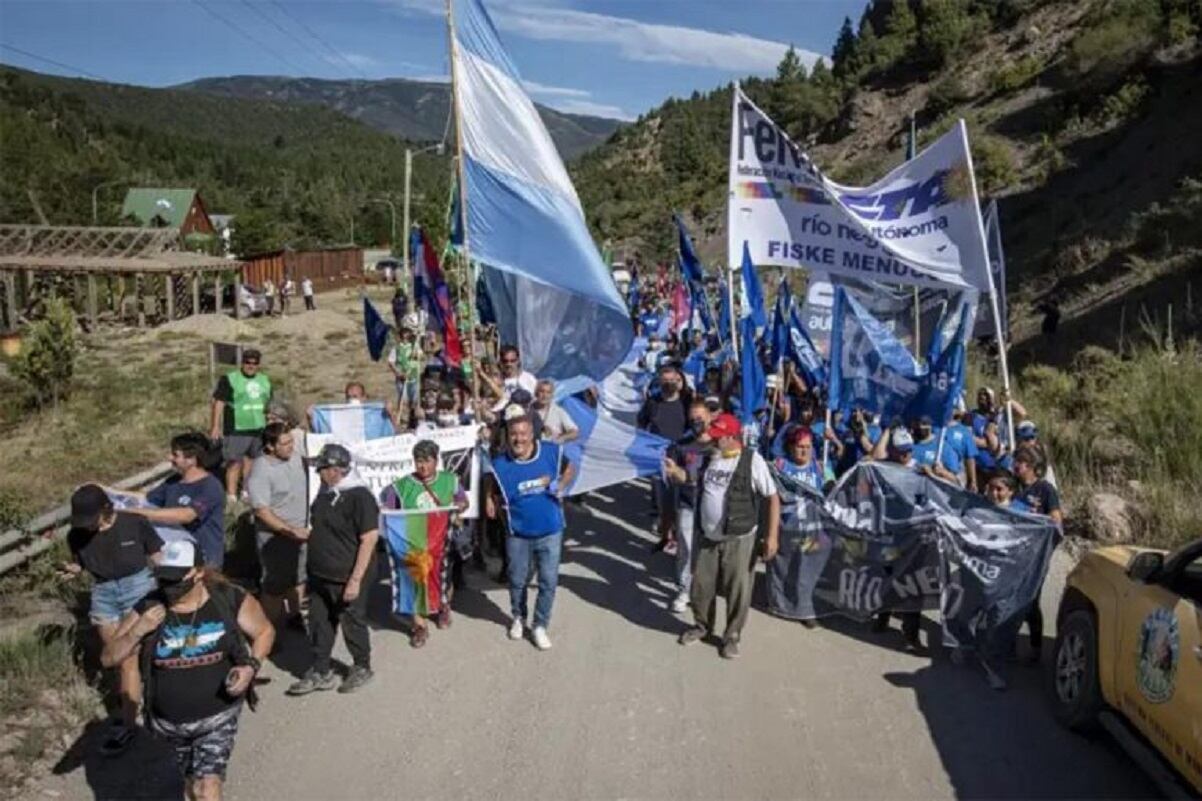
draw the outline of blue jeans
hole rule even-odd
[[[558,579],[558,571],[562,542],[562,531],[555,533],[535,538],[522,537],[511,534],[506,542],[511,613],[515,619],[526,620],[528,613],[526,585],[532,561],[536,564],[538,589],[533,623],[535,627],[548,627]]]
[[[96,583],[93,585],[90,604],[90,620],[97,625],[110,625],[119,622],[121,618],[133,610],[136,604],[157,588],[157,583],[148,567],[126,577]]]

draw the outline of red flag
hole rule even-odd
[[[412,243],[417,254],[414,261],[415,277],[415,301],[425,306],[431,328],[442,334],[444,358],[450,367],[460,367],[462,360],[462,349],[453,308],[450,301],[449,292],[438,258],[426,237],[424,230],[415,230]]]
[[[684,329],[689,323],[692,311],[689,295],[683,283],[677,283],[672,297],[672,330],[677,333]]]

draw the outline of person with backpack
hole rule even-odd
[[[101,657],[102,666],[113,667],[136,655],[144,682],[143,711],[147,729],[172,747],[190,799],[220,799],[226,770],[232,751],[244,702],[255,709],[254,680],[274,643],[275,631],[256,599],[203,564],[201,553],[191,541],[180,539],[167,543],[153,572],[159,589],[122,620],[116,636],[105,644]]]

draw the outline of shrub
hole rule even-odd
[[[1097,124],[1104,127],[1120,123],[1133,116],[1138,110],[1149,90],[1148,84],[1143,78],[1138,76],[1123,84],[1117,91],[1106,96],[1094,116]]]
[[[1071,78],[1083,78],[1087,76],[1100,81],[1108,81],[1121,74],[1153,48],[1157,42],[1160,17],[1158,4],[1142,0],[1129,0],[1111,7],[1110,13],[1100,17],[1090,26],[1086,28],[1071,42],[1066,60],[1066,68]]]
[[[926,110],[931,114],[937,116],[942,114],[957,105],[971,99],[971,94],[960,78],[954,74],[947,74],[934,83],[929,90]]]
[[[997,93],[1007,93],[1015,91],[1026,86],[1036,78],[1042,70],[1042,63],[1034,57],[1028,55],[1010,64],[1003,66],[991,74],[989,81],[991,90]]]
[[[47,304],[45,318],[34,323],[29,327],[20,355],[12,365],[13,374],[24,383],[26,391],[32,400],[41,408],[48,403],[55,405],[68,394],[80,345],[76,337],[76,318],[69,305],[61,299],[54,299]]]
[[[986,134],[979,134],[971,140],[973,160],[979,190],[986,194],[992,194],[1013,184],[1017,179],[1017,162],[1012,149],[1006,140],[999,137]]]

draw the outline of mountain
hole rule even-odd
[[[234,214],[240,251],[344,243],[353,235],[357,244],[387,243],[393,226],[386,199],[400,211],[405,142],[330,109],[291,103],[222,97],[178,89],[155,89],[46,75],[0,66],[0,221],[37,222],[32,196],[51,223],[79,225],[91,223],[91,197],[96,190],[100,223],[115,225],[124,187],[135,183],[198,188],[210,212]],[[414,219],[425,224],[437,242],[443,229],[450,168],[449,159],[431,154],[414,160]]]
[[[382,131],[413,141],[433,142],[442,139],[447,119],[449,102],[449,84],[403,79],[367,80],[333,80],[263,76],[233,76],[197,80],[174,88],[224,97],[317,105],[327,107]],[[536,104],[540,114],[564,159],[573,158],[601,144],[624,124],[619,120],[570,114]]]
[[[1202,7],[1191,2],[1123,0],[948,0],[913,2],[869,2],[857,26],[847,19],[829,61],[807,72],[792,54],[785,56],[774,78],[744,80],[743,89],[801,144],[824,171],[846,184],[865,185],[902,160],[910,112],[915,113],[922,146],[963,118],[967,120],[980,192],[999,201],[1017,357],[1069,360],[1085,341],[1114,346],[1125,332],[1117,322],[1127,306],[1126,335],[1132,334],[1142,307],[1161,315],[1178,298],[1177,331],[1190,324],[1179,307],[1202,274],[1202,227],[1188,221],[1202,216]],[[678,209],[691,221],[701,253],[713,264],[724,258],[730,88],[723,87],[685,99],[671,99],[578,160],[571,170],[597,241],[610,240],[619,255],[638,255],[645,261],[671,259],[674,243],[669,214]],[[1051,304],[1061,309],[1061,334],[1052,342],[1039,337],[1041,311]]]

